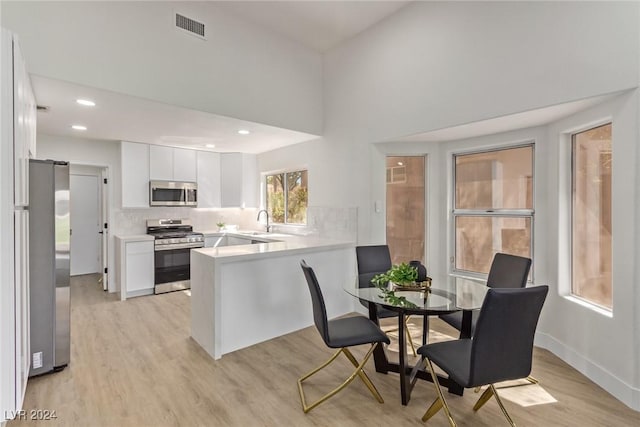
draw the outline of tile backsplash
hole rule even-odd
[[[112,235],[133,235],[146,233],[146,219],[183,218],[191,219],[195,231],[208,231],[217,230],[217,222],[223,222],[229,225],[237,225],[240,230],[264,230],[264,215],[261,222],[256,221],[258,209],[254,208],[241,209],[237,208],[204,209],[180,207],[172,208],[154,207],[156,208],[116,210],[113,215]],[[307,210],[307,226],[300,226],[274,225],[273,230],[279,232],[300,235],[313,235],[318,237],[357,241],[357,208],[310,207]]]
[[[315,207],[311,206],[307,208],[307,227],[310,234],[318,235],[319,237],[332,238],[343,240],[357,241],[357,233],[358,227],[357,220],[358,216],[356,207],[339,208],[333,207]]]
[[[146,219],[153,219],[178,218],[188,218],[192,220],[194,231],[208,231],[217,230],[217,223],[222,222],[236,225],[241,229],[260,230],[262,225],[256,221],[258,209],[250,208],[241,209],[237,208],[221,209],[204,209],[180,207],[172,208],[157,208],[119,210],[114,212],[114,223],[112,229],[113,234],[118,235],[125,235],[146,234]]]

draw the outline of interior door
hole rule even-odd
[[[102,243],[101,226],[99,177],[94,175],[75,175],[70,175],[71,230],[72,228],[71,243],[71,276],[101,272],[101,261]]]

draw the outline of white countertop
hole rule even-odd
[[[220,236],[231,236],[243,238],[251,238],[256,237],[260,239],[269,239],[276,240],[281,237],[296,237],[290,234],[272,233],[267,233],[263,231],[249,230],[239,230],[231,231],[225,230],[221,231],[217,230],[193,230],[196,232],[202,233],[205,237]]]
[[[240,237],[249,238],[254,237],[260,239],[271,239],[274,241],[267,243],[263,243],[206,248],[192,249],[194,251],[222,262],[230,262],[285,255],[291,253],[299,253],[312,252],[322,249],[344,248],[353,247],[356,243],[349,241],[329,239],[325,239],[313,236],[298,236],[275,233],[252,235],[239,232],[230,233],[224,232],[228,235],[234,235]]]

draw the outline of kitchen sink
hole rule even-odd
[[[239,231],[238,234],[240,234],[265,238],[271,238],[286,237],[290,235],[278,233],[271,233],[256,231]]]

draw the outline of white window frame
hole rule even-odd
[[[572,120],[569,125],[558,130],[558,135],[559,183],[561,190],[558,194],[558,223],[559,227],[558,246],[558,270],[557,274],[558,295],[572,303],[608,318],[613,318],[613,311],[615,307],[608,309],[572,294],[571,269],[572,256],[571,252],[572,204],[572,135],[612,122],[612,139],[615,133],[615,121],[613,115],[605,113],[594,116],[589,115],[585,120]],[[612,292],[616,290],[612,281]]]
[[[288,213],[288,191],[286,191],[286,179],[287,174],[297,172],[307,172],[307,181],[309,173],[308,168],[301,167],[299,168],[294,168],[264,173],[264,187],[263,185],[264,193],[264,203],[265,209],[269,210],[267,185],[267,180],[269,176],[284,175],[284,196],[284,212],[285,222],[279,222],[271,221],[271,225],[272,224],[296,227],[297,226],[302,227],[307,226],[308,222],[308,217],[306,218],[304,223],[291,223],[287,221]],[[309,206],[308,199],[307,200],[307,210]]]
[[[565,296],[569,299],[581,305],[592,309],[609,317],[613,315],[613,307],[609,308],[582,296],[578,295],[573,292],[574,285],[573,280],[573,236],[574,206],[573,191],[575,166],[574,149],[574,137],[579,134],[600,127],[610,124],[612,127],[612,147],[611,152],[613,155],[613,121],[611,117],[603,120],[595,122],[567,132],[568,158],[569,167],[568,182],[568,215],[567,220],[568,242],[567,246],[568,250],[568,288]],[[613,294],[613,278],[611,281],[611,291]]]
[[[535,191],[536,181],[535,177],[536,169],[535,165],[536,153],[535,140],[528,140],[520,142],[486,148],[464,151],[458,151],[451,153],[451,217],[451,245],[450,266],[452,275],[482,279],[486,280],[488,274],[456,268],[456,255],[457,251],[456,230],[456,219],[459,217],[477,217],[516,218],[529,218],[531,226],[530,235],[530,251],[531,257],[533,260],[535,236]],[[531,147],[532,151],[532,201],[533,205],[531,209],[486,209],[482,210],[470,209],[456,209],[456,157],[461,156],[501,151],[520,148]],[[532,267],[528,282],[533,282],[534,278],[534,269]]]

